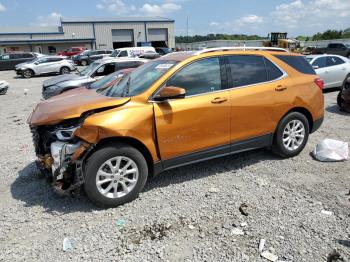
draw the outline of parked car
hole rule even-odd
[[[74,63],[80,65],[85,66],[90,64],[94,61],[101,59],[107,56],[110,56],[113,51],[111,50],[86,50],[81,53],[77,55],[73,56],[73,59]]]
[[[43,82],[43,86],[42,93],[44,99],[47,99],[53,96],[60,94],[65,91],[89,84],[99,79],[116,71],[123,69],[130,68],[134,68],[139,66],[149,61],[148,60],[137,58],[111,58],[109,59],[105,59],[97,60],[81,71],[74,74],[59,76],[54,77]]]
[[[36,54],[35,53],[27,52],[16,52],[14,53],[7,53],[0,55],[0,70],[12,70],[16,67],[15,66],[21,63],[31,61],[37,58]]]
[[[57,55],[70,57],[81,53],[82,52],[86,50],[86,48],[84,47],[73,47],[58,53]]]
[[[21,76],[25,78],[30,78],[38,75],[58,73],[61,74],[68,74],[76,69],[72,61],[68,60],[64,57],[60,56],[45,56],[36,59],[29,62],[20,64],[15,67],[16,74]]]
[[[309,135],[321,126],[324,115],[324,100],[322,92],[322,82],[306,59],[299,54],[266,51],[209,49],[198,52],[174,53],[149,62],[136,69],[116,84],[106,89],[71,91],[38,104],[28,120],[33,133],[34,143],[39,160],[38,165],[44,174],[52,178],[57,189],[67,193],[83,184],[87,195],[97,206],[114,207],[136,199],[148,179],[164,170],[252,149],[267,147],[282,157],[292,157],[298,155],[306,145]]]
[[[124,77],[136,69],[134,68],[127,68],[115,72],[104,77],[92,83],[86,85],[86,88],[91,89],[104,89],[111,86],[115,84],[119,81]]]
[[[153,47],[145,46],[147,47],[133,47],[125,48],[115,49],[110,56],[113,57],[137,57],[145,53],[146,52],[155,52],[155,48]]]
[[[349,44],[337,43],[331,43],[325,48],[315,48],[314,52],[316,53],[314,54],[327,54],[340,55],[345,57],[350,58],[350,46]]]
[[[7,92],[9,87],[9,83],[5,81],[1,81],[0,79],[0,95],[5,95]]]
[[[140,58],[151,59],[155,59],[161,57],[159,56],[161,55],[156,52],[150,51],[148,51],[144,53],[139,56]]]
[[[324,82],[324,89],[338,87],[342,87],[345,82],[345,80],[350,74],[350,60],[342,56],[334,55],[311,55],[306,57],[307,59]]]
[[[155,49],[157,53],[161,55],[161,56],[164,55],[169,54],[167,53],[171,53],[174,51],[170,48],[164,47],[156,47]]]
[[[344,83],[344,84],[341,90],[338,95],[337,99],[337,103],[340,108],[341,109],[349,113],[350,113],[350,76],[348,76]]]

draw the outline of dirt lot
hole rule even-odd
[[[35,155],[26,119],[35,104],[40,100],[41,84],[48,77],[39,77],[28,80],[14,78],[14,72],[0,72],[0,79],[8,81],[11,85],[8,95],[0,96],[0,156],[0,261],[92,261],[268,261],[261,257],[258,248],[260,239],[266,239],[265,250],[275,253],[281,261],[326,261],[330,253],[336,249],[344,259],[331,261],[350,261],[350,195],[350,161],[337,163],[321,163],[314,160],[309,154],[318,142],[325,138],[333,138],[350,142],[350,115],[340,112],[335,104],[337,92],[326,93],[326,117],[322,128],[310,137],[310,141],[301,155],[292,159],[282,160],[264,149],[214,160],[168,171],[148,182],[147,187],[136,201],[115,209],[104,210],[96,209],[83,195],[76,198],[62,198],[54,194],[46,181],[38,178],[34,163]],[[62,251],[62,241],[66,237],[71,241],[73,249],[67,252]],[[245,207],[242,214],[238,208],[244,203]],[[331,215],[322,213],[321,210],[332,211]]]

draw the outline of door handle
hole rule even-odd
[[[284,91],[288,88],[281,85],[279,85],[275,88],[275,91],[281,92],[279,91]]]
[[[225,97],[218,97],[214,98],[211,102],[212,103],[216,103],[214,104],[226,102],[227,100],[227,98]]]

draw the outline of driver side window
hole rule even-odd
[[[325,57],[321,57],[319,58],[318,58],[314,61],[312,65],[315,66],[319,67],[317,68],[322,68],[327,67],[327,58]]]
[[[169,86],[173,86],[183,88],[186,90],[186,96],[196,95],[216,91],[221,89],[221,78],[220,63],[219,58],[215,57],[216,58],[210,58],[197,61],[189,65],[182,69],[169,79],[166,85]]]

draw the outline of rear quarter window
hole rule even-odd
[[[316,75],[316,73],[310,64],[304,56],[299,56],[281,55],[275,55],[275,57],[279,59],[285,63],[299,72],[304,74],[315,75]]]

